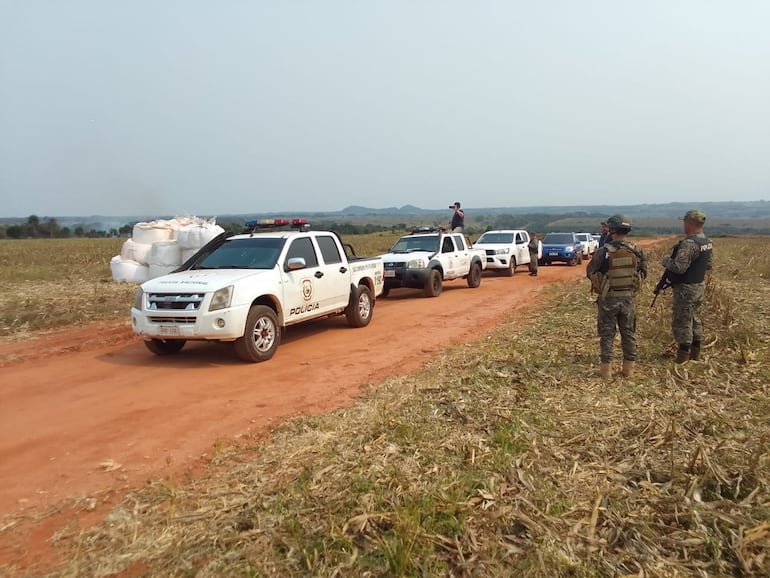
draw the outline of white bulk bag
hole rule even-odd
[[[118,282],[135,283],[139,284],[143,283],[149,279],[149,270],[148,266],[131,260],[125,260],[119,255],[112,258],[110,262],[110,267],[112,275],[114,281]]]
[[[155,242],[173,239],[175,234],[175,228],[173,224],[168,221],[162,220],[156,220],[156,221],[136,223],[133,228],[132,238],[135,243],[151,245]]]
[[[149,278],[152,279],[166,275],[172,272],[179,267],[176,265],[165,265],[149,264]]]
[[[138,243],[135,242],[131,239],[129,239],[123,244],[120,255],[123,260],[132,260],[142,264],[147,264],[147,259],[151,249],[151,245]]]
[[[204,221],[198,224],[185,225],[178,229],[176,238],[182,248],[185,249],[199,248],[203,246],[216,236],[224,232],[224,230],[221,226],[209,223]]]
[[[166,241],[157,241],[153,243],[147,259],[148,265],[171,266],[177,267],[182,263],[181,248],[176,240],[168,240]]]
[[[181,261],[184,263],[197,253],[199,249],[197,248],[192,248],[190,249],[182,249],[181,253],[182,255]]]

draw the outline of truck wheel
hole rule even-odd
[[[172,340],[152,339],[144,341],[146,348],[156,355],[162,356],[175,354],[181,351],[187,341],[178,339]]]
[[[515,274],[515,270],[517,265],[515,257],[512,257],[510,261],[509,268],[504,271],[505,275],[510,277],[514,275]]]
[[[372,299],[371,292],[368,287],[362,285],[351,291],[350,301],[345,313],[348,323],[352,327],[357,328],[364,327],[369,324],[372,316],[374,303]]]
[[[579,255],[577,264],[580,265],[581,265],[584,259],[583,258],[583,254]]]
[[[576,266],[578,261],[577,253],[573,258],[568,261],[568,265],[571,266]]]
[[[468,287],[472,288],[476,288],[480,286],[482,273],[481,265],[478,263],[472,263],[471,268],[467,277],[467,283]]]
[[[237,356],[245,361],[252,362],[261,362],[269,360],[274,354],[280,342],[281,334],[276,314],[274,310],[267,306],[259,305],[251,308],[245,324],[244,335],[233,343],[233,347]]]
[[[380,297],[384,298],[388,297],[390,291],[390,287],[388,285],[384,285],[383,288],[382,292],[380,296]]]
[[[423,290],[425,297],[435,297],[439,296],[442,290],[442,282],[441,275],[439,271],[433,268],[430,273],[429,277],[424,286]]]

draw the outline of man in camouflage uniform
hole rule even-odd
[[[674,338],[678,345],[676,363],[683,363],[688,360],[699,360],[703,333],[703,329],[700,316],[700,309],[705,290],[705,276],[707,271],[711,269],[713,261],[713,242],[702,232],[706,217],[702,211],[690,210],[682,217],[685,237],[674,249],[671,256],[664,257],[662,264],[666,270],[666,275],[673,288],[672,331]]]
[[[624,239],[631,229],[631,222],[622,215],[615,215],[606,220],[609,228],[608,241],[593,256],[587,267],[586,275],[591,281],[593,291],[598,294],[597,301],[597,328],[600,341],[600,376],[604,379],[611,378],[611,367],[616,330],[620,332],[623,355],[622,376],[631,377],[638,357],[635,332],[636,328],[635,297],[642,281],[647,275],[646,257],[640,248]]]

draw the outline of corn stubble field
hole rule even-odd
[[[95,528],[61,533],[54,540],[67,562],[54,576],[105,576],[128,570],[128,575],[221,576],[770,576],[770,263],[767,238],[719,238],[715,242],[716,264],[709,280],[703,315],[707,333],[703,360],[674,367],[669,324],[671,292],[661,295],[654,310],[648,308],[664,248],[651,252],[651,276],[639,297],[639,335],[641,359],[638,377],[601,382],[596,376],[598,345],[594,335],[595,310],[586,281],[549,287],[530,315],[512,317],[474,343],[457,346],[428,364],[422,372],[373,385],[356,405],[320,416],[296,418],[274,431],[269,441],[242,439],[237,447],[219,448],[207,473],[184,485],[160,479],[131,494]]]

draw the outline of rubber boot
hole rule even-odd
[[[632,377],[634,372],[636,362],[631,360],[623,360],[622,371],[622,375],[627,378]]]
[[[677,364],[682,364],[690,359],[690,347],[686,346],[680,345],[676,355],[675,362]]]
[[[602,362],[600,365],[600,371],[599,373],[601,378],[607,380],[611,378],[611,363],[607,362],[607,363]]]
[[[690,351],[689,360],[698,361],[700,360],[701,343],[694,341],[690,347]]]

